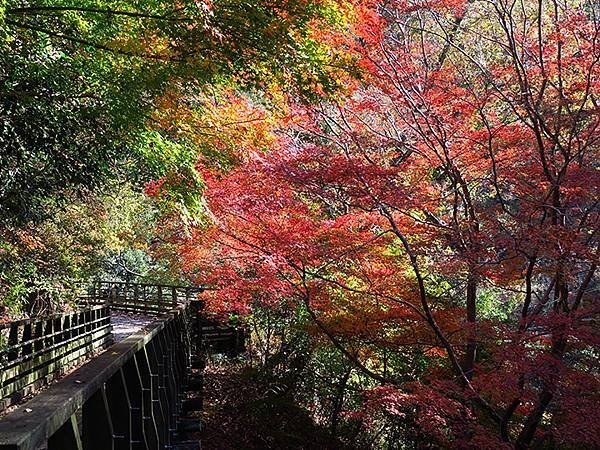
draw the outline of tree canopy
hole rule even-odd
[[[0,5],[0,232],[1,295],[15,304],[29,305],[51,286],[102,275],[128,279],[141,276],[211,285],[203,297],[210,312],[247,327],[252,343],[248,371],[258,393],[257,411],[296,416],[315,421],[323,441],[333,437],[350,448],[600,448],[598,322],[600,82],[600,12],[595,1],[421,0],[152,1],[20,2],[9,0]]]
[[[206,99],[233,98],[236,91],[255,92],[256,104],[268,102],[266,92],[292,93],[306,99],[337,91],[340,83],[334,73],[342,71],[346,56],[318,38],[319,30],[344,22],[337,3],[314,1],[271,2],[267,1],[168,2],[156,1],[55,1],[25,2],[12,0],[0,3],[0,277],[6,304],[21,304],[27,296],[59,289],[60,285],[93,276],[88,267],[101,267],[110,243],[102,239],[88,247],[86,238],[59,252],[49,251],[69,230],[70,223],[56,218],[74,214],[71,205],[83,203],[78,214],[113,210],[110,203],[123,194],[123,186],[134,191],[126,196],[144,204],[139,196],[154,180],[170,192],[152,207],[153,214],[172,212],[174,227],[197,220],[202,212],[202,181],[195,164],[203,154],[214,158],[216,164],[231,158],[232,143],[225,148],[214,140],[198,138],[215,133],[216,123],[194,124],[187,116],[197,116],[210,109]],[[99,256],[92,266],[82,263],[77,254],[80,245]],[[80,218],[89,234],[104,224]],[[121,239],[122,251],[135,250],[139,243]],[[153,242],[162,240],[160,236],[147,236],[146,251],[151,251]],[[223,122],[236,121],[234,109],[228,121],[222,112]],[[185,134],[173,124],[184,123]]]
[[[312,37],[313,31],[334,20],[335,6],[309,1],[289,1],[278,6],[267,1],[184,2],[177,5],[162,1],[124,2],[40,2],[33,4],[9,0],[3,4],[0,15],[0,80],[2,164],[0,199],[2,220],[32,218],[37,206],[48,196],[55,197],[69,188],[96,188],[119,172],[148,179],[163,174],[142,169],[157,167],[151,160],[157,155],[139,148],[148,142],[140,135],[149,130],[161,131],[152,121],[157,96],[167,93],[193,101],[188,94],[209,84],[256,88],[278,84],[307,95],[317,92],[331,92],[336,89],[336,78],[330,75],[343,60]]]
[[[359,31],[353,51],[365,76],[346,99],[293,109],[290,129],[267,157],[256,158],[223,175],[207,169],[207,198],[214,225],[198,229],[196,237],[180,244],[189,269],[216,286],[210,299],[215,311],[251,314],[264,308],[282,312],[296,309],[309,333],[319,336],[349,361],[358,376],[371,381],[366,400],[353,412],[369,426],[396,428],[400,441],[419,447],[429,439],[435,448],[592,448],[599,445],[596,412],[598,401],[597,342],[598,187],[599,20],[588,2],[497,2],[393,2],[377,5],[370,26]]]

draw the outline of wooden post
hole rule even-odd
[[[71,328],[71,324],[70,315],[66,315],[63,319],[63,327],[62,340],[64,341],[68,340],[71,336],[71,332],[72,332]]]
[[[12,347],[18,344],[19,338],[19,327],[18,323],[12,323],[10,326],[8,342],[8,346]],[[11,350],[7,355],[8,361],[15,360],[18,356],[18,350]]]
[[[162,286],[157,286],[158,303],[158,307],[160,311],[162,308],[163,301],[162,292]]]
[[[55,319],[54,320],[54,331],[55,335],[53,337],[53,344],[56,344],[62,341],[61,340],[62,333],[60,333],[62,330],[62,321],[60,317],[59,317]]]
[[[78,326],[79,326],[80,322],[79,321],[80,314],[76,312],[72,315],[71,323],[72,329],[72,333],[71,333],[73,337],[76,337],[80,335],[81,331]]]
[[[45,347],[50,347],[53,343],[53,341],[51,336],[53,332],[54,321],[51,319],[47,319],[44,331],[44,336],[47,336],[45,340]]]
[[[39,320],[38,320],[35,325],[35,331],[34,335],[36,338],[40,338],[44,336],[43,325],[43,321]],[[44,344],[44,340],[43,339],[39,339],[35,342],[34,347],[34,351],[38,351],[42,349]]]
[[[28,341],[31,341],[33,336],[32,335],[32,323],[30,322],[24,324],[23,327],[22,344],[24,344],[22,348],[22,355],[28,355],[32,353],[33,349],[33,345]]]
[[[133,309],[136,310],[138,306],[139,298],[139,286],[137,283],[134,287],[134,294],[133,305]]]

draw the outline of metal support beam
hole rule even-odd
[[[48,450],[83,450],[83,447],[78,428],[77,419],[74,413],[48,440]]]
[[[123,367],[123,374],[125,379],[125,383],[129,397],[130,407],[129,411],[131,419],[131,433],[130,448],[133,450],[149,450],[148,441],[145,434],[145,426],[143,398],[143,391],[141,379],[135,358],[131,358]]]
[[[144,430],[147,444],[150,449],[158,449],[164,441],[160,439],[160,435],[155,418],[155,409],[153,406],[153,392],[152,373],[149,366],[145,347],[135,354],[135,358],[140,378],[142,389],[142,406],[144,425]]]
[[[114,432],[112,419],[109,408],[104,383],[84,404],[82,408],[82,425],[84,450],[114,450]]]
[[[115,450],[129,450],[132,437],[132,425],[131,404],[123,370],[121,369],[107,381],[105,387],[107,403],[113,426],[113,443]]]

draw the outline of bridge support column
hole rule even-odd
[[[84,450],[114,450],[114,432],[112,419],[108,403],[105,387],[104,384],[84,403],[82,410],[82,421]]]
[[[144,430],[148,447],[151,450],[156,448],[160,448],[164,441],[161,437],[155,415],[155,386],[145,347],[135,354],[135,357],[140,377],[142,389],[142,406],[144,425]]]
[[[132,408],[123,369],[119,369],[117,373],[106,382],[106,396],[111,419],[112,418],[114,446],[115,450],[129,450],[131,446],[132,436],[132,417],[131,410]]]
[[[159,336],[147,344],[144,351],[150,373],[151,383],[151,393],[152,409],[158,432],[161,446],[166,446],[170,445],[170,441],[169,424],[167,414],[165,410],[168,409],[167,401],[165,392],[165,388],[161,380],[163,371],[162,356],[157,343]]]
[[[149,450],[145,433],[145,417],[143,405],[143,389],[140,375],[135,357],[129,360],[123,367],[123,373],[129,398],[130,407],[129,412],[131,427],[131,433],[130,448],[133,450]]]
[[[80,438],[80,434],[78,428],[76,415],[74,413],[58,430],[58,431],[51,436],[48,441],[48,450],[83,450],[83,446]]]

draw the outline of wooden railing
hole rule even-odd
[[[74,312],[54,315],[42,318],[21,320],[0,325],[0,411],[16,402],[92,354],[105,348],[112,343],[110,317],[108,306],[93,306]]]
[[[192,448],[188,443],[180,447],[182,423],[181,415],[184,389],[187,383],[190,364],[190,351],[188,305],[172,310],[147,328],[130,336],[48,388],[21,407],[0,419],[0,450],[32,450],[36,449],[59,450],[163,449]]]
[[[110,305],[111,309],[123,311],[156,314],[165,313],[183,303],[188,303],[204,288],[185,286],[120,282],[112,281],[97,281],[88,288],[87,294],[80,297],[81,302],[93,305]]]
[[[202,371],[208,353],[219,352],[236,355],[244,350],[244,330],[214,322],[205,316],[203,303],[196,294],[203,291],[202,287],[138,284],[105,281],[94,283],[80,299],[80,311],[33,320],[23,320],[0,326],[0,397],[5,394],[11,402],[21,398],[50,377],[62,372],[93,352],[107,346],[111,341],[110,310],[118,310],[154,315],[156,319],[143,329],[119,342],[24,403],[0,417],[0,450],[113,450],[118,449],[169,450],[200,449],[198,441],[188,441],[199,428],[198,413],[202,407]]]

